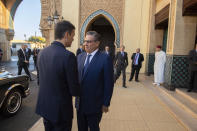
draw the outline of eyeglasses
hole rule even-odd
[[[84,40],[83,43],[89,43],[96,42],[98,40]]]

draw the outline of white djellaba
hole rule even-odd
[[[161,50],[161,51],[155,53],[155,57],[154,68],[154,83],[155,85],[159,85],[164,83],[164,71],[166,60],[166,56],[165,52]]]

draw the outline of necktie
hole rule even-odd
[[[137,65],[137,60],[138,54],[136,54],[135,57],[134,64]]]
[[[87,70],[88,66],[89,66],[91,54],[90,53],[87,57],[87,60],[84,66],[83,72],[83,76]]]
[[[124,58],[124,52],[121,52],[121,53]]]
[[[23,54],[25,58],[25,62],[27,60],[26,51],[22,49]]]

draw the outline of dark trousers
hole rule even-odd
[[[59,123],[54,123],[46,119],[43,120],[43,121],[45,129],[45,131],[71,131],[72,127],[72,120],[68,121],[63,121]]]
[[[114,83],[120,76],[122,71],[123,79],[122,78],[123,81],[123,86],[126,86],[126,68],[125,67],[121,68],[122,67],[117,67],[116,70],[116,72],[114,76]]]
[[[93,114],[88,114],[88,115],[83,113],[79,111],[77,111],[77,115],[78,131],[101,131],[100,130],[99,123],[100,123],[102,116],[102,112]],[[89,130],[88,129],[89,127]]]
[[[132,80],[134,76],[135,73],[135,80],[138,80],[139,70],[140,72],[140,67],[137,65],[133,65],[132,67],[131,76],[130,74],[130,79],[128,80]]]
[[[20,64],[18,67],[18,75],[22,75],[21,74],[23,68],[25,72],[29,77],[31,81],[31,76],[27,66],[26,64],[22,66]]]
[[[190,75],[189,88],[190,90],[194,90],[197,91],[197,71],[190,71]]]

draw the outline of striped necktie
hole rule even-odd
[[[87,60],[84,66],[83,72],[83,76],[87,70],[90,63],[90,59],[91,55],[90,53],[87,57]]]

